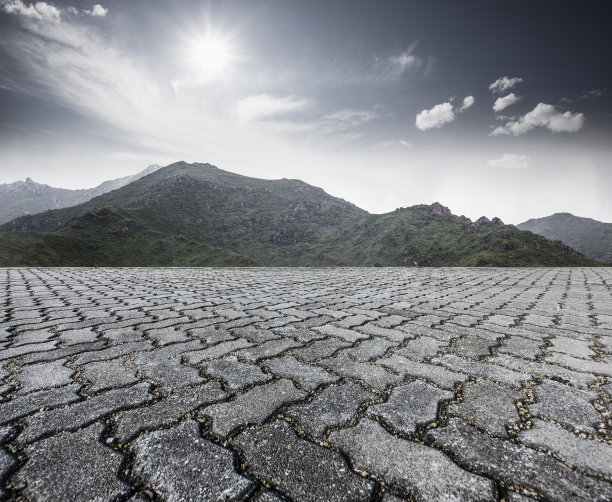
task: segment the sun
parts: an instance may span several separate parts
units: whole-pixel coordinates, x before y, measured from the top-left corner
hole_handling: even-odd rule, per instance
[[[212,33],[208,33],[200,37],[194,38],[191,42],[189,49],[189,63],[195,73],[207,80],[217,80],[225,77],[231,68],[235,56],[231,42],[228,38]]]

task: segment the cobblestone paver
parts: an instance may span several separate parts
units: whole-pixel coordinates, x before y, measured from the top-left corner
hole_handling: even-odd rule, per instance
[[[0,269],[0,500],[115,500],[119,502],[213,500],[274,502],[329,501],[396,502],[402,500],[433,501],[611,501],[612,497],[612,269],[601,268],[545,269],[151,269]]]

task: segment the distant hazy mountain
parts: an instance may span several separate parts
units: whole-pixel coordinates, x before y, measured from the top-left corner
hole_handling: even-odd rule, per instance
[[[143,265],[166,264],[180,265],[255,264],[270,266],[456,266],[598,265],[594,261],[565,245],[502,223],[497,217],[491,220],[483,217],[474,222],[467,218],[452,215],[449,209],[438,203],[402,208],[386,214],[374,215],[299,180],[266,180],[242,176],[205,164],[179,162],[160,169],[123,187],[79,205],[18,218],[0,227],[0,265]]]
[[[159,169],[162,166],[152,165],[137,174],[107,181],[93,188],[72,190],[52,187],[48,185],[36,183],[29,178],[25,180],[7,184],[0,184],[0,224],[10,221],[20,216],[39,213],[51,209],[63,208],[80,204],[102,194],[119,188]]]
[[[606,262],[612,262],[612,223],[606,223],[588,218],[575,216],[569,213],[557,213],[547,217],[531,219],[516,226],[522,230],[527,230],[550,239],[559,240],[592,258]]]

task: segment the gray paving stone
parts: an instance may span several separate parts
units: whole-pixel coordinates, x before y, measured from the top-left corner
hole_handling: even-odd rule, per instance
[[[168,328],[155,329],[146,331],[146,336],[155,342],[157,346],[163,346],[174,343],[191,341],[190,339],[184,332],[176,330],[175,327],[166,327]]]
[[[330,386],[325,389],[309,403],[300,404],[289,407],[284,415],[296,421],[302,430],[314,437],[322,437],[329,428],[347,422],[352,419],[360,405],[366,402],[377,400],[379,396],[366,390],[358,384],[352,382],[348,382],[340,386]]]
[[[362,341],[355,346],[344,350],[344,352],[361,361],[368,361],[383,356],[394,344],[384,339],[378,338],[371,339]]]
[[[297,328],[292,325],[274,329],[274,333],[279,335],[282,337],[291,337],[297,340],[302,343],[307,343],[316,340],[321,340],[327,336],[309,329]]]
[[[382,327],[371,322],[355,328],[358,332],[368,336],[382,337],[394,343],[401,343],[405,340],[413,338],[417,335],[401,329],[393,329]],[[401,328],[405,328],[402,325]]]
[[[245,339],[254,344],[261,344],[268,341],[273,340],[277,340],[281,337],[271,330],[266,329],[262,329],[251,326],[247,326],[240,328],[235,328],[231,331],[234,336]]]
[[[154,381],[156,385],[156,389],[164,393],[168,393],[173,391],[178,388],[190,385],[197,385],[206,381],[201,375],[198,369],[188,366],[183,365],[178,358],[152,362],[141,366],[140,370],[146,379]]]
[[[493,482],[487,479],[462,470],[441,452],[418,443],[397,438],[388,433],[375,421],[364,419],[356,427],[334,432],[330,436],[329,441],[347,454],[355,469],[375,474],[378,478],[384,480],[385,484],[419,500],[428,501],[450,500],[475,501],[496,500],[496,488]]]
[[[551,346],[547,349],[551,352],[557,352],[567,354],[573,357],[584,359],[589,359],[597,354],[590,348],[595,344],[592,340],[582,340],[560,336],[556,336],[551,341]]]
[[[15,336],[11,338],[12,346],[17,347],[26,344],[37,344],[42,343],[48,341],[56,336],[56,333],[48,329],[39,329],[41,330],[24,331],[19,333]]]
[[[121,358],[107,361],[99,361],[86,364],[80,367],[80,377],[90,383],[87,390],[91,393],[96,393],[102,390],[119,387],[124,387],[140,381],[136,376],[136,370],[125,365],[125,360]]]
[[[354,361],[345,354],[338,354],[332,358],[325,359],[319,362],[320,365],[342,376],[358,380],[375,389],[382,391],[388,386],[398,384],[402,379],[400,376],[393,374],[379,366]]]
[[[330,374],[320,367],[303,363],[290,356],[276,358],[263,361],[263,366],[277,376],[288,378],[295,381],[302,388],[310,392],[316,390],[319,386],[336,382],[340,379]]]
[[[587,433],[596,433],[596,425],[602,421],[603,417],[590,402],[598,398],[597,393],[590,391],[584,391],[572,388],[556,382],[546,381],[535,387],[535,393],[536,403],[529,405],[530,415],[553,419],[559,423]]]
[[[292,350],[291,353],[297,356],[301,359],[307,362],[311,362],[332,356],[342,348],[349,347],[350,343],[333,338],[328,338],[324,340],[316,341],[307,347],[304,347]]]
[[[63,431],[74,431],[104,416],[120,410],[143,405],[152,399],[152,395],[148,392],[150,384],[142,383],[130,388],[112,390],[77,403],[71,406],[37,413],[25,420],[26,429],[16,438],[16,442],[21,445],[30,443],[50,434],[56,434]]]
[[[612,477],[612,446],[592,440],[584,439],[554,423],[538,420],[533,420],[531,429],[519,432],[519,440],[526,445],[551,451],[568,463],[579,467],[589,474],[597,476],[605,476]]]
[[[577,358],[564,354],[556,353],[546,357],[546,361],[568,367],[573,370],[603,375],[607,377],[612,377],[612,362],[608,355],[608,360],[602,361],[596,361]]]
[[[515,335],[511,335],[502,341],[501,346],[497,348],[497,353],[503,353],[518,357],[534,360],[538,356],[542,354],[541,347],[544,343],[534,340],[528,339],[524,337]]]
[[[432,357],[436,355],[440,347],[446,346],[447,344],[434,338],[426,336],[421,336],[408,342],[406,346],[394,352],[394,354],[399,354],[410,358],[419,361]]]
[[[73,384],[64,387],[34,392],[30,394],[16,397],[10,401],[0,402],[0,425],[6,424],[12,421],[40,410],[44,408],[52,408],[66,404],[70,404],[82,399],[78,392],[81,386],[77,384]]]
[[[130,357],[136,365],[144,364],[149,364],[168,360],[185,354],[189,351],[200,349],[203,346],[199,340],[189,341],[191,342],[178,343],[166,346],[149,351],[131,354]]]
[[[15,378],[15,379],[21,387],[16,393],[16,395],[26,394],[35,391],[67,385],[74,382],[72,378],[76,371],[65,366],[66,360],[59,360],[53,362],[29,365],[22,368]]]
[[[298,437],[289,425],[280,419],[259,429],[246,430],[231,441],[242,452],[248,473],[264,480],[272,486],[295,501],[306,502],[319,502],[323,500],[330,502],[350,502],[369,501],[373,488],[372,483],[352,472],[342,457],[333,451],[314,444]]]
[[[4,490],[5,480],[8,476],[10,472],[17,464],[17,459],[12,456],[3,446],[14,434],[13,429],[9,427],[0,427],[0,498],[4,497],[6,493]]]
[[[153,348],[153,345],[148,341],[139,341],[141,342],[127,343],[115,346],[104,350],[100,350],[93,352],[88,352],[80,354],[76,359],[74,364],[79,366],[90,362],[114,359],[121,356],[135,352],[149,350]]]
[[[201,437],[198,424],[189,420],[175,428],[157,431],[141,436],[130,445],[130,449],[135,455],[132,473],[142,483],[152,488],[155,493],[168,502],[176,502],[188,500],[241,500],[252,490],[253,482],[235,472],[232,452],[217,445]]]
[[[402,375],[403,378],[410,377],[414,377],[429,381],[443,388],[453,390],[456,384],[462,383],[469,379],[467,375],[448,370],[440,366],[413,361],[405,357],[395,354],[390,357],[378,360],[376,364],[390,369]]]
[[[208,345],[214,345],[223,342],[233,340],[235,337],[228,331],[220,330],[216,328],[212,327],[206,327],[204,328],[189,328],[188,332],[192,337],[200,339],[203,342]]]
[[[113,345],[119,345],[124,343],[137,342],[142,341],[144,338],[143,333],[134,329],[130,327],[122,327],[124,328],[109,329],[101,330],[101,337],[109,341]]]
[[[35,344],[22,345],[17,347],[11,347],[7,349],[0,350],[0,361],[36,352],[42,352],[50,350],[54,348],[58,342],[56,341],[52,341],[48,342]]]
[[[457,370],[465,373],[479,376],[485,378],[489,378],[498,382],[516,387],[520,387],[522,383],[531,379],[531,376],[520,373],[498,366],[486,363],[468,360],[450,354],[433,359],[432,362],[441,364],[452,370]]]
[[[367,336],[363,334],[353,330],[342,328],[332,325],[325,325],[323,326],[312,328],[316,331],[322,334],[327,335],[334,336],[343,340],[350,343],[353,343],[359,340],[367,338]]]
[[[41,501],[65,501],[68,495],[71,501],[104,501],[114,499],[128,490],[129,486],[118,478],[119,469],[123,459],[122,455],[98,440],[105,426],[98,422],[73,434],[63,434],[46,439],[24,449],[28,460],[10,481],[14,489],[19,490],[26,500]]]
[[[458,339],[449,351],[459,356],[471,359],[478,359],[490,355],[490,347],[496,343],[489,341],[477,336],[467,335]]]
[[[463,386],[463,400],[459,403],[450,405],[447,410],[449,415],[461,417],[492,435],[502,437],[508,437],[506,429],[518,423],[520,419],[518,410],[515,404],[518,401],[523,401],[528,397],[523,393],[494,383],[487,380],[480,380],[472,385]]]
[[[405,386],[395,387],[386,402],[370,406],[366,412],[368,416],[381,418],[395,429],[405,434],[415,434],[417,426],[436,421],[439,405],[443,401],[451,400],[454,396],[453,392],[440,390],[421,380],[417,380]]]
[[[139,433],[146,430],[150,431],[178,423],[187,414],[193,412],[199,408],[226,398],[228,394],[222,390],[217,382],[210,382],[200,386],[182,389],[148,406],[119,412],[113,419],[115,425],[113,435],[116,440],[121,443],[126,443]]]
[[[90,327],[85,329],[75,330],[70,330],[64,331],[60,333],[58,338],[62,346],[69,346],[82,343],[90,343],[96,341],[100,334],[94,331]]]
[[[236,353],[237,357],[250,361],[255,362],[265,358],[268,358],[276,356],[292,348],[298,347],[302,344],[294,340],[290,339],[282,339],[278,340],[272,340],[264,343],[258,346],[250,347],[241,350]]]
[[[19,358],[20,364],[24,365],[61,359],[75,355],[80,353],[101,350],[105,349],[107,346],[105,342],[100,340],[90,343],[83,343],[47,351],[32,353]]]
[[[260,424],[268,418],[280,407],[303,399],[307,396],[307,392],[297,389],[291,381],[283,379],[275,382],[255,387],[244,393],[237,396],[234,401],[211,405],[201,411],[201,415],[210,417],[212,421],[211,430],[214,435],[225,437],[238,427],[249,424]]]
[[[228,356],[221,359],[214,360],[201,365],[207,375],[217,379],[222,379],[230,390],[238,391],[250,386],[268,381],[273,377],[263,372],[258,366],[241,362],[234,356]]]
[[[221,343],[205,349],[185,353],[184,355],[190,364],[197,364],[202,362],[220,358],[226,355],[246,347],[250,347],[252,344],[244,339],[238,339]]]
[[[608,501],[612,496],[612,484],[596,480],[580,474],[551,457],[545,454],[515,443],[491,438],[458,419],[450,419],[447,427],[431,430],[429,434],[436,445],[451,453],[456,461],[462,465],[508,485],[525,487],[547,500],[562,502],[571,501]]]

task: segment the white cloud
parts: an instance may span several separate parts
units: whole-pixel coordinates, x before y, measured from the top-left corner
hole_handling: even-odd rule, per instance
[[[108,11],[109,10],[105,8],[99,4],[95,4],[91,10],[84,10],[85,13],[94,17],[103,17],[107,15]]]
[[[506,96],[497,98],[493,106],[493,110],[496,112],[499,112],[512,105],[521,100],[521,98],[516,96],[514,93],[511,93]]]
[[[493,136],[507,134],[517,136],[525,133],[537,127],[544,127],[555,133],[558,132],[576,132],[583,127],[585,119],[584,114],[567,111],[563,113],[558,110],[555,106],[543,103],[539,103],[534,109],[515,121],[508,122],[503,126],[496,127],[491,134]]]
[[[60,22],[60,11],[55,7],[45,2],[39,2],[27,5],[20,0],[4,0],[1,5],[3,10],[8,13],[19,15],[44,21],[48,21],[58,23]]]
[[[237,103],[235,113],[236,117],[241,121],[248,121],[263,120],[280,117],[291,113],[300,111],[307,107],[309,103],[306,99],[294,97],[295,96],[279,97],[273,96],[266,94],[261,94],[246,97]]]
[[[458,112],[461,112],[471,107],[475,102],[475,98],[471,95],[464,98],[462,105],[458,110]]]
[[[455,116],[451,102],[446,102],[441,104],[435,105],[432,109],[421,111],[416,117],[416,127],[422,131],[433,128],[439,128],[443,125],[454,120]]]
[[[501,158],[489,160],[487,164],[489,167],[497,169],[527,169],[530,165],[530,157],[525,155],[509,154],[503,154]]]
[[[601,89],[595,89],[582,91],[581,96],[580,94],[580,99],[585,99],[596,98],[604,96],[607,94],[607,89],[603,88]]]
[[[519,83],[523,82],[523,78],[517,77],[510,78],[505,76],[499,78],[494,82],[489,85],[489,89],[493,92],[500,93],[512,88]]]

